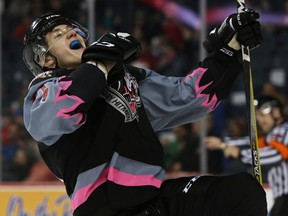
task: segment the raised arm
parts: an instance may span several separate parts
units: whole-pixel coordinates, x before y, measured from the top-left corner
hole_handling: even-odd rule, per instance
[[[194,70],[185,77],[179,78],[161,76],[150,70],[146,70],[146,74],[145,79],[140,82],[140,89],[142,98],[150,120],[155,131],[173,127],[177,125],[186,123],[198,120],[203,117],[209,112],[214,110],[220,102],[222,100],[228,97],[234,82],[242,69],[239,56],[240,43],[252,47],[257,47],[262,39],[259,22],[255,21],[259,18],[259,14],[249,10],[239,16],[235,14],[230,15],[222,24],[211,32],[208,38],[204,43],[204,46],[208,52],[208,56],[201,62],[199,67]]]

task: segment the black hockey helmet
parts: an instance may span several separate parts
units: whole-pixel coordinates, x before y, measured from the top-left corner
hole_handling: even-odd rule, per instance
[[[265,114],[270,114],[274,107],[275,108],[279,108],[282,116],[284,115],[283,112],[283,104],[275,97],[266,95],[262,95],[264,96],[261,96],[257,99],[254,101],[256,109],[262,113],[262,114],[267,115]]]
[[[31,25],[26,32],[23,42],[24,47],[23,48],[23,52],[22,56],[25,63],[34,76],[44,71],[43,62],[44,64],[45,56],[48,52],[48,48],[46,44],[45,39],[46,34],[52,30],[56,25],[66,24],[72,27],[79,35],[83,37],[84,40],[87,40],[89,36],[88,30],[82,26],[78,23],[63,16],[59,14],[46,14],[35,20]]]

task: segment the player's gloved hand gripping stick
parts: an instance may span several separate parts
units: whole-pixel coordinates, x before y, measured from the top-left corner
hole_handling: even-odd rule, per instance
[[[255,113],[254,103],[253,88],[251,69],[249,49],[253,49],[260,45],[262,38],[260,22],[258,21],[260,14],[251,9],[245,9],[244,0],[238,0],[238,13],[232,14],[225,19],[222,24],[211,31],[207,39],[203,43],[204,48],[206,49],[208,53],[218,52],[231,57],[240,57],[242,51],[242,60],[244,72],[245,88],[246,99],[249,125],[249,133],[251,142],[253,171],[254,175],[259,182],[262,183],[260,164],[259,158],[257,138],[257,133]]]
[[[262,176],[260,162],[258,146],[258,135],[256,122],[256,118],[254,102],[254,95],[252,75],[250,57],[250,49],[255,47],[249,45],[249,43],[244,45],[244,42],[241,46],[243,66],[244,83],[244,87],[245,91],[246,101],[248,124],[249,133],[251,150],[252,162],[252,167],[254,176],[261,185],[262,183]],[[237,10],[238,14],[241,14],[244,10],[245,12],[245,0],[237,0]],[[238,34],[239,38],[241,36],[245,37],[245,33],[243,31],[243,35]]]
[[[251,9],[247,9],[242,12],[237,14],[237,13],[232,14],[225,19],[222,24],[211,31],[208,37],[208,39],[203,42],[203,46],[204,46],[208,53],[215,51],[219,51],[229,56],[233,56],[240,53],[241,44],[245,46],[249,46],[250,48],[254,48],[260,45],[262,38],[260,28],[260,24],[257,20],[260,14]]]

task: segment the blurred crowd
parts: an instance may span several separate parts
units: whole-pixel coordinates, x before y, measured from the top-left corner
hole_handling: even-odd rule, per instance
[[[79,22],[84,26],[88,27],[87,1],[67,0],[5,0],[2,18],[2,27],[1,31],[2,37],[2,117],[1,121],[2,139],[2,181],[52,181],[57,180],[40,158],[34,141],[27,133],[23,125],[22,110],[23,99],[32,76],[22,61],[22,42],[26,30],[34,19],[45,13],[58,12]],[[183,76],[191,71],[199,63],[200,39],[200,32],[184,23],[152,7],[144,0],[95,0],[96,24],[95,28],[96,36],[95,40],[108,31],[124,31],[129,32],[142,42],[143,53],[133,64],[137,66],[150,68],[161,74],[171,76]],[[266,94],[277,96],[287,106],[287,96],[288,90],[287,85],[288,57],[288,33],[287,26],[267,24],[263,22],[263,45],[251,53],[255,96]],[[201,156],[200,152],[201,140],[201,122],[197,122],[187,125],[183,125],[158,134],[166,153],[167,169],[169,174],[182,173],[200,173],[200,167],[199,160]],[[247,134],[247,128],[245,108],[245,97],[242,77],[237,81],[229,99],[221,104],[205,121],[206,134],[220,136],[228,135],[237,137]],[[207,151],[208,161],[208,168],[207,172],[217,174],[236,172],[237,166],[234,171],[223,156],[221,151]],[[288,1],[278,0],[272,2],[268,0],[254,1],[252,7],[262,11],[280,14],[288,15]],[[179,0],[174,2],[198,14],[199,9],[199,1]],[[223,7],[232,2],[227,0],[211,0],[207,2],[207,7]],[[208,26],[208,32],[215,26]]]

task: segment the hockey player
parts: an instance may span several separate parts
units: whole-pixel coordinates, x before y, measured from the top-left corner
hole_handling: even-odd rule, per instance
[[[264,171],[263,176],[266,180],[271,188],[273,193],[274,203],[269,216],[281,216],[287,214],[288,210],[288,160],[288,124],[284,117],[283,106],[277,98],[270,96],[262,96],[256,101],[256,109],[257,121],[261,134],[258,140],[261,165]],[[218,137],[208,137],[205,139],[209,149],[223,149],[226,157],[238,158],[245,164],[251,164],[251,154],[249,138],[248,137],[230,138],[226,137],[223,142]]]
[[[141,47],[138,41],[127,33],[108,33],[86,48],[85,42],[88,37],[88,31],[76,22],[57,14],[44,15],[33,22],[26,34],[24,42],[23,59],[35,77],[30,84],[24,103],[24,119],[27,130],[38,143],[39,149],[45,162],[58,178],[63,180],[67,193],[70,198],[74,215],[87,216],[138,215],[169,215],[174,216],[201,215],[266,216],[266,202],[264,190],[251,175],[245,174],[224,177],[202,176],[163,181],[164,175],[163,150],[155,131],[198,120],[217,107],[221,100],[226,98],[242,67],[239,56],[240,43],[254,48],[258,46],[262,40],[258,14],[250,9],[240,14],[232,14],[210,34],[205,43],[209,56],[202,61],[200,66],[185,77],[164,77],[148,69],[133,68],[127,64],[139,56]]]

